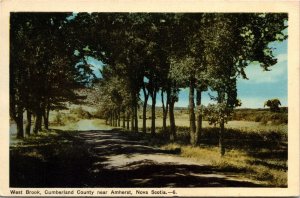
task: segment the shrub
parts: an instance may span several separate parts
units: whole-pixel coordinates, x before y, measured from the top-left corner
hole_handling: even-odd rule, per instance
[[[63,124],[62,120],[62,116],[60,112],[58,111],[54,119],[54,123],[58,125],[62,125]]]
[[[89,112],[85,110],[80,106],[81,107],[75,108],[70,110],[70,113],[76,114],[79,118],[84,119],[90,119],[92,116]]]
[[[283,124],[287,124],[288,122],[288,111],[287,107],[282,107],[281,109],[280,107],[280,112],[270,112],[269,110],[263,109],[238,109],[234,110],[234,112],[231,118],[231,120],[240,120],[251,121],[260,122],[263,124],[271,123],[272,124],[278,125]]]
[[[103,119],[106,117],[104,116],[105,114],[102,109],[98,108],[93,114],[92,116],[95,118]]]
[[[257,115],[255,118],[255,122],[260,122],[261,121],[263,117],[261,115]]]

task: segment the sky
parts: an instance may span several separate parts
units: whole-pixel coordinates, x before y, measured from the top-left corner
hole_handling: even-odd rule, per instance
[[[264,102],[269,99],[278,98],[281,102],[282,106],[287,106],[288,73],[287,72],[287,46],[288,40],[281,42],[274,42],[269,45],[274,48],[273,53],[277,60],[277,64],[269,68],[272,71],[265,71],[260,67],[258,63],[251,63],[245,70],[247,76],[249,80],[244,79],[240,78],[237,81],[238,98],[242,101],[242,106],[239,108],[263,108]],[[181,107],[188,107],[188,100],[189,92],[188,88],[180,90],[179,97],[179,101],[174,106]],[[89,64],[93,65],[93,69],[97,77],[101,77],[99,70],[103,66],[102,62],[95,59],[91,57],[86,57]],[[202,93],[202,104],[206,105],[214,102],[210,100],[208,93],[215,95],[216,94],[212,92],[208,91]],[[158,92],[156,106],[162,106],[160,93]],[[148,103],[151,104],[151,98],[149,98]],[[143,95],[141,91],[141,99]]]

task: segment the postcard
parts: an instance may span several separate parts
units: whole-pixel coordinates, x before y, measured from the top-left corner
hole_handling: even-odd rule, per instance
[[[1,0],[0,5],[1,28],[0,33],[1,74],[0,81],[1,98],[0,125],[0,196],[61,197],[156,197],[299,196],[299,14],[299,1],[210,1],[182,0],[153,1],[147,0],[89,1],[71,0],[37,1]]]

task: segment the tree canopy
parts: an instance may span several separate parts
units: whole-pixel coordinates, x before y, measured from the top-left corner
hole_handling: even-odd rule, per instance
[[[11,107],[11,116],[18,124],[19,131],[18,136],[22,137],[23,131],[21,124],[24,110],[35,115],[38,119],[35,125],[36,130],[40,129],[42,116],[46,120],[50,110],[64,107],[65,101],[78,102],[80,98],[73,90],[90,85],[95,78],[86,57],[93,57],[103,62],[102,77],[99,81],[99,102],[102,106],[103,115],[112,122],[122,117],[132,124],[132,130],[138,131],[138,109],[143,99],[143,131],[146,131],[146,112],[148,97],[152,99],[151,134],[155,136],[155,119],[156,95],[160,91],[162,95],[164,127],[169,112],[170,122],[170,131],[166,131],[172,140],[176,139],[176,128],[174,116],[174,105],[178,100],[178,95],[180,88],[189,88],[190,140],[193,145],[201,142],[202,114],[206,112],[201,105],[201,94],[208,89],[216,92],[217,96],[211,98],[217,103],[214,111],[219,118],[213,118],[212,124],[216,122],[220,125],[220,142],[221,154],[225,152],[223,145],[224,124],[234,108],[242,104],[238,99],[236,82],[239,76],[248,79],[244,69],[256,60],[266,70],[277,62],[269,45],[272,41],[282,41],[288,37],[283,31],[286,27],[287,14],[281,13],[78,13],[73,19],[67,18],[73,13],[49,13],[45,14],[37,13],[12,13],[11,18],[10,81]],[[139,96],[143,89],[143,97]]]

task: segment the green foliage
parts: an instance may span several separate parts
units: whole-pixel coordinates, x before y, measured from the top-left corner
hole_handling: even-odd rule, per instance
[[[64,109],[66,102],[78,103],[82,101],[83,97],[75,93],[74,90],[83,87],[93,80],[92,70],[83,57],[75,56],[74,51],[78,44],[72,37],[72,31],[66,18],[70,13],[16,13],[12,13],[10,19],[10,61],[10,94],[10,116],[17,121],[24,119],[20,116],[25,109],[37,116],[37,120],[48,119],[49,110]],[[41,122],[37,125],[37,131],[41,126]],[[22,130],[20,126],[17,127]],[[81,64],[76,63],[81,62]]]
[[[92,117],[92,115],[87,111],[82,108],[82,106],[79,107],[75,108],[74,108],[70,110],[70,113],[75,114],[77,116],[79,117],[77,118],[84,119],[91,119]]]
[[[282,124],[287,124],[288,122],[288,112],[287,108],[282,108],[281,107],[280,112],[271,112],[267,110],[263,109],[235,109],[232,115],[231,120],[240,120],[249,121],[262,122],[260,123],[265,124],[269,123],[277,125]]]
[[[280,110],[279,105],[281,105],[281,103],[279,99],[269,99],[271,100],[267,100],[264,104],[264,108],[265,106],[269,107],[271,112],[279,112]]]
[[[63,125],[64,124],[62,119],[62,115],[58,110],[57,112],[53,122],[57,125]]]
[[[287,38],[283,30],[286,28],[287,14],[277,13],[78,13],[74,19],[70,20],[66,18],[70,13],[13,13],[11,19],[11,74],[10,99],[11,115],[21,128],[23,109],[31,110],[39,119],[45,111],[61,108],[68,102],[79,103],[81,98],[74,90],[91,84],[95,78],[92,72],[92,67],[87,62],[87,57],[93,57],[103,62],[104,66],[101,70],[102,77],[94,87],[95,91],[94,103],[100,106],[100,111],[106,119],[117,119],[121,113],[131,114],[137,128],[137,109],[140,103],[140,92],[141,88],[152,98],[153,106],[152,119],[154,125],[156,97],[156,93],[160,90],[167,94],[166,101],[170,108],[170,122],[174,133],[176,129],[173,114],[174,103],[178,101],[178,95],[180,88],[190,87],[190,98],[189,102],[191,122],[191,132],[195,133],[194,93],[195,88],[199,94],[208,88],[217,93],[217,97],[210,97],[218,104],[209,106],[202,110],[211,124],[219,124],[222,132],[224,123],[228,120],[234,108],[242,104],[237,98],[237,76],[247,77],[245,69],[251,62],[256,61],[266,70],[277,62],[268,44],[275,41],[281,41]],[[77,109],[73,112],[81,118],[91,118],[90,114],[81,109]],[[285,119],[274,115],[271,119],[279,123]],[[197,106],[201,106],[201,97],[197,97]],[[265,122],[266,118],[258,117],[254,119]]]
[[[232,108],[228,108],[228,107],[226,103],[219,103],[215,104],[208,104],[207,106],[203,106],[203,104],[198,111],[202,111],[203,116],[204,114],[204,119],[210,122],[208,123],[211,125],[217,126],[216,125],[221,123],[221,122],[223,119],[226,124],[227,122],[227,121],[231,119],[232,112]],[[236,103],[233,105],[237,105],[240,106],[241,104],[240,100],[236,100]]]
[[[228,113],[230,112],[227,112],[226,104],[222,103],[217,103],[219,104],[208,104],[208,106],[206,107],[203,106],[202,108],[203,110],[203,114],[205,115],[205,119],[208,120],[210,125],[215,125],[215,126],[221,122],[221,118],[222,120],[223,118],[226,123],[228,119]]]
[[[105,115],[101,108],[97,108],[97,109],[93,114],[93,116],[94,118],[105,119]]]

